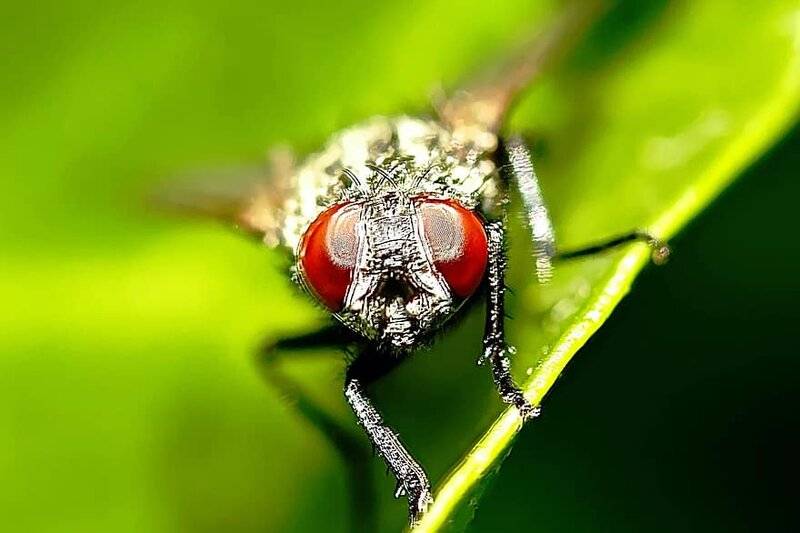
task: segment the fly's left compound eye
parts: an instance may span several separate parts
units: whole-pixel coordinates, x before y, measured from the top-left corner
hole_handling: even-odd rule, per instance
[[[299,259],[303,277],[320,301],[333,311],[341,310],[347,290],[350,284],[356,260],[358,241],[356,229],[361,210],[359,206],[354,204],[338,204],[324,211],[309,227],[304,235],[300,246]]]
[[[451,289],[458,297],[467,298],[479,287],[486,268],[488,257],[488,246],[486,233],[481,221],[475,213],[453,200],[423,199],[419,206],[425,237],[431,250],[435,266],[444,277]]]

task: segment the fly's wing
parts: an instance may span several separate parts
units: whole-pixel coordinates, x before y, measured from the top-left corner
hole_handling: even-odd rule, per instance
[[[272,246],[279,244],[279,230],[282,224],[282,207],[289,192],[294,163],[292,155],[285,149],[270,151],[267,163],[260,165],[237,166],[189,172],[171,179],[151,196],[151,204],[158,210],[217,220]]]
[[[544,71],[550,63],[563,55],[578,42],[587,29],[605,10],[603,0],[573,0],[542,32],[530,39],[514,54],[487,70],[480,76],[465,84],[436,107],[441,120],[453,129],[460,127],[476,127],[496,134],[500,128],[506,115],[520,93]]]

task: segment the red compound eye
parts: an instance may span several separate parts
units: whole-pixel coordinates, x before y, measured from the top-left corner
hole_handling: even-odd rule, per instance
[[[301,270],[305,280],[322,303],[335,312],[342,308],[345,295],[351,281],[352,273],[355,264],[358,244],[356,228],[360,215],[360,206],[353,204],[338,204],[324,211],[309,227],[303,237],[299,254]]]
[[[483,225],[477,215],[454,200],[423,199],[419,205],[425,237],[430,247],[435,265],[456,295],[462,298],[470,296],[480,284],[486,268],[488,255],[486,234]]]

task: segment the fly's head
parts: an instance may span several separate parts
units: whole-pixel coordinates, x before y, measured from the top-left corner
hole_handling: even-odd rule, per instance
[[[380,345],[386,351],[403,352],[411,349],[450,317],[481,283],[487,264],[487,237],[479,215],[454,200],[413,194],[400,190],[391,190],[372,197],[344,201],[328,208],[310,225],[302,239],[297,256],[300,277],[309,291],[349,328]]]

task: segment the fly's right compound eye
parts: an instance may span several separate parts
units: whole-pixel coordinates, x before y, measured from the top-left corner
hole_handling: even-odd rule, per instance
[[[358,246],[357,227],[361,210],[358,205],[345,203],[332,206],[317,217],[304,234],[300,247],[299,256],[300,267],[304,279],[317,298],[331,310],[335,312],[341,310],[347,290],[351,282],[353,269],[355,265]]]
[[[454,293],[461,298],[467,298],[478,288],[484,276],[488,259],[488,245],[486,233],[480,220],[475,213],[454,200],[445,200],[422,198],[420,202],[420,211],[425,235],[436,267],[443,276]]]

